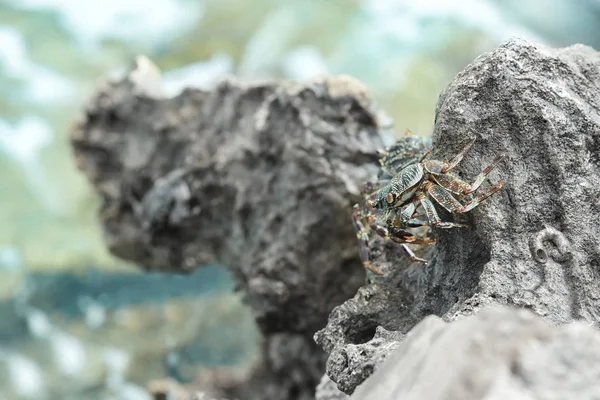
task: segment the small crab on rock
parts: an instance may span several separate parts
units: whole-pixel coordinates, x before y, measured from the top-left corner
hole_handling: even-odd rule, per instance
[[[434,205],[434,201],[452,214],[462,214],[471,210],[500,189],[504,183],[503,179],[485,193],[475,194],[489,174],[504,157],[504,153],[498,156],[470,183],[461,179],[452,172],[458,165],[474,143],[475,139],[470,140],[458,154],[449,162],[428,159],[430,152],[425,150],[426,139],[414,136],[408,132],[404,138],[380,153],[381,170],[376,183],[368,182],[362,189],[363,200],[354,206],[353,221],[359,242],[361,259],[365,268],[376,274],[383,273],[371,263],[368,242],[370,232],[373,231],[382,237],[401,244],[412,260],[426,264],[426,260],[417,257],[407,244],[435,244],[432,228],[449,228],[468,227],[464,224],[442,221]]]

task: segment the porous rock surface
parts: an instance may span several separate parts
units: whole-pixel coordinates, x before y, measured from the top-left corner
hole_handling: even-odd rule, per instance
[[[340,391],[337,387],[336,383],[331,380],[327,374],[325,374],[316,389],[315,398],[317,400],[347,400],[351,397]]]
[[[376,172],[377,150],[383,145],[372,102],[363,86],[348,77],[330,78],[304,85],[291,82],[242,83],[232,79],[221,83],[212,91],[188,89],[172,99],[162,95],[159,71],[144,57],[125,78],[105,81],[91,98],[71,134],[76,161],[103,199],[100,217],[109,249],[116,255],[139,264],[144,269],[184,273],[212,260],[228,266],[246,297],[264,337],[261,362],[248,382],[224,384],[223,396],[242,399],[311,399],[324,371],[325,354],[312,338],[315,331],[323,327],[332,308],[353,295],[366,278],[358,256],[357,242],[351,219],[353,204],[357,202],[361,184]]]
[[[189,271],[208,261],[219,261],[230,268],[248,294],[248,302],[256,311],[264,331],[316,331],[335,303],[354,293],[364,274],[358,266],[355,235],[350,221],[352,207],[369,172],[365,165],[374,163],[381,141],[366,93],[355,81],[339,78],[307,86],[290,82],[245,84],[232,80],[224,82],[211,92],[189,89],[174,98],[156,98],[142,94],[129,77],[119,81],[110,81],[98,89],[73,131],[72,140],[77,162],[103,198],[101,214],[107,243],[113,253],[151,270]]]
[[[432,158],[450,160],[471,137],[478,139],[456,170],[470,180],[499,153],[506,153],[506,158],[489,176],[491,182],[506,181],[503,189],[472,211],[458,219],[470,224],[472,228],[439,231],[436,253],[425,268],[406,267],[405,258],[387,244],[373,242],[374,264],[385,270],[386,274],[360,290],[353,298],[334,309],[325,328],[316,334],[315,339],[329,354],[327,372],[340,389],[349,394],[366,378],[364,373],[354,374],[355,370],[375,369],[382,356],[378,349],[397,346],[399,339],[427,315],[434,314],[449,322],[472,314],[486,305],[501,304],[530,309],[553,325],[578,320],[598,322],[600,315],[600,53],[581,44],[558,50],[520,40],[511,40],[490,53],[482,55],[457,76],[439,98],[432,141]],[[386,345],[375,335],[377,326],[399,333]],[[452,219],[448,214],[441,214],[443,219]],[[479,364],[480,360],[473,358],[469,362]]]
[[[600,332],[587,324],[577,322],[561,327],[553,327],[528,310],[517,310],[506,307],[495,307],[482,310],[475,315],[447,324],[436,316],[429,316],[412,329],[397,349],[393,351],[370,378],[357,388],[351,400],[390,400],[394,399],[413,400],[498,400],[511,399],[532,400],[571,399],[592,400],[600,397]]]

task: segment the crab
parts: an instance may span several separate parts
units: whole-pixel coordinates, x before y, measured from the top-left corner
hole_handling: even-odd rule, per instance
[[[426,141],[408,134],[405,138],[380,153],[380,163],[382,167],[377,182],[366,183],[362,191],[363,200],[354,206],[353,221],[359,242],[361,259],[365,268],[376,274],[381,274],[380,270],[372,265],[370,259],[368,241],[370,232],[373,231],[382,237],[402,245],[411,260],[426,264],[427,260],[417,257],[407,243],[428,245],[437,242],[433,237],[433,228],[447,229],[469,227],[460,223],[442,221],[434,205],[434,201],[452,214],[463,214],[473,209],[486,199],[501,189],[505,181],[500,181],[489,190],[480,194],[475,194],[488,175],[504,158],[504,153],[498,156],[470,183],[461,179],[452,172],[462,160],[473,144],[475,139],[470,140],[454,158],[447,162],[429,159],[430,151],[424,151]]]

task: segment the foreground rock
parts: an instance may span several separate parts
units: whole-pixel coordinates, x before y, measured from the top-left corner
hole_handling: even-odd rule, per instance
[[[351,393],[390,351],[405,334],[427,315],[434,314],[451,321],[473,313],[488,304],[502,304],[528,308],[555,325],[581,319],[595,324],[600,316],[600,98],[600,53],[580,45],[557,50],[514,39],[477,59],[452,82],[438,101],[433,139],[433,158],[448,160],[458,152],[470,138],[478,138],[457,170],[466,177],[473,177],[498,153],[506,153],[506,160],[489,176],[492,183],[504,178],[507,183],[501,191],[464,217],[472,229],[438,232],[437,254],[425,268],[406,268],[402,257],[388,244],[374,243],[375,263],[387,272],[385,276],[358,291],[355,297],[333,310],[326,328],[316,334],[316,340],[330,355],[327,366],[328,374],[341,390]],[[378,326],[395,333],[382,337]]]
[[[289,399],[311,399],[324,370],[324,353],[312,340],[313,333],[324,325],[331,309],[354,294],[364,280],[351,219],[352,205],[357,201],[361,184],[376,171],[376,150],[383,145],[366,90],[350,78],[335,78],[302,86],[291,82],[244,84],[232,80],[222,83],[213,91],[187,90],[172,99],[161,96],[159,73],[143,58],[126,79],[108,82],[98,89],[73,131],[72,142],[78,164],[104,200],[100,214],[110,251],[149,270],[187,272],[211,260],[229,266],[252,308],[264,337],[262,363],[248,383],[225,390],[232,398]]]
[[[390,400],[394,399],[413,400],[434,400],[569,399],[595,399],[600,397],[600,332],[586,324],[576,323],[559,328],[552,327],[529,311],[504,308],[484,309],[476,315],[448,324],[434,316],[428,317],[416,326],[371,377],[358,388],[352,396],[351,400]]]

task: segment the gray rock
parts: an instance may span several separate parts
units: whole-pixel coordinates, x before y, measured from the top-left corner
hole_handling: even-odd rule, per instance
[[[600,221],[600,68],[600,54],[590,48],[578,45],[556,50],[520,41],[511,41],[477,60],[463,71],[441,96],[437,106],[434,149],[440,149],[434,155],[445,157],[441,149],[455,148],[465,137],[479,138],[460,169],[472,175],[495,154],[506,152],[507,158],[494,175],[505,179],[507,183],[499,195],[472,212],[472,237],[455,232],[440,237],[437,278],[429,286],[442,289],[436,309],[443,312],[449,306],[448,314],[451,318],[469,312],[481,302],[491,301],[528,308],[555,324],[580,319],[597,322],[600,313],[600,283],[598,272],[600,265],[600,225],[592,221]]]
[[[238,279],[265,332],[292,331],[314,332],[321,327],[332,307],[354,294],[365,278],[357,256],[356,239],[351,220],[352,206],[357,200],[361,184],[373,170],[381,140],[365,89],[351,79],[334,78],[306,86],[290,82],[246,84],[234,81],[223,82],[213,91],[187,90],[175,98],[154,98],[142,95],[129,79],[107,82],[90,100],[85,113],[73,131],[72,142],[78,164],[103,197],[101,216],[108,244],[113,253],[151,270],[189,271],[208,261],[217,261],[228,266]]]
[[[207,261],[217,260],[229,266],[255,313],[264,336],[263,362],[247,383],[225,390],[224,395],[244,393],[247,399],[310,399],[323,373],[323,354],[311,342],[311,335],[321,327],[334,306],[355,295],[332,312],[326,327],[314,336],[319,345],[331,355],[326,366],[330,377],[345,393],[352,393],[427,315],[435,314],[445,321],[459,320],[492,303],[528,308],[554,325],[582,319],[595,324],[600,310],[600,112],[600,54],[580,45],[556,50],[515,39],[476,59],[441,95],[437,106],[432,157],[448,161],[473,137],[478,139],[456,171],[466,178],[474,177],[495,155],[506,152],[506,160],[491,174],[490,181],[507,180],[503,190],[460,219],[473,228],[437,232],[438,245],[417,250],[431,262],[425,267],[409,263],[400,246],[376,238],[371,242],[373,262],[386,273],[356,293],[364,278],[350,216],[361,182],[375,175],[375,150],[383,146],[371,103],[363,88],[348,79],[333,79],[307,85],[268,82],[250,85],[228,80],[210,92],[189,89],[173,99],[152,97],[156,92],[137,87],[146,79],[112,81],[97,90],[72,137],[76,160],[104,200],[101,217],[110,251],[147,269],[186,272]],[[470,386],[480,388],[493,381],[488,375]],[[540,341],[537,326],[523,332]],[[435,342],[435,334],[424,335],[424,341]],[[586,385],[584,374],[577,384]]]
[[[337,387],[344,391],[350,391],[353,387],[356,381],[362,381],[370,376],[374,370],[385,358],[390,352],[398,346],[403,336],[397,332],[391,331],[386,331],[383,327],[378,327],[374,337],[366,343],[358,344],[349,344],[343,347],[339,346],[332,351],[328,359],[326,372],[332,376],[338,376],[342,378],[337,382]]]
[[[469,315],[488,304],[511,305],[529,309],[556,325],[576,320],[598,321],[600,310],[600,97],[600,53],[581,45],[560,49],[553,49],[519,40],[512,40],[479,57],[458,76],[441,95],[437,105],[432,157],[449,161],[471,137],[478,139],[456,170],[466,178],[473,179],[497,154],[504,153],[508,156],[490,175],[490,182],[506,179],[505,187],[477,208],[460,218],[471,225],[471,229],[437,231],[437,252],[424,268],[408,266],[405,258],[397,257],[397,251],[379,241],[373,243],[374,265],[384,265],[388,273],[360,291],[354,298],[334,309],[326,327],[315,336],[318,343],[331,355],[327,365],[330,376],[348,394],[364,379],[364,374],[351,375],[347,369],[337,368],[339,354],[355,354],[347,350],[359,342],[367,344],[377,325],[406,334],[417,323],[431,313],[450,321]],[[373,363],[358,356],[347,363]],[[447,220],[453,217],[442,213],[442,218]],[[387,267],[391,261],[395,268]]]
[[[447,324],[435,316],[428,317],[416,326],[371,377],[358,387],[350,399],[357,400],[390,400],[394,399],[413,400],[465,400],[536,399],[543,400],[575,398],[583,400],[600,398],[600,332],[586,324],[577,323],[559,328],[552,327],[530,311],[496,307],[483,310],[476,315]]]
[[[71,137],[77,163],[103,199],[100,215],[107,243],[112,253],[148,269],[184,273],[212,260],[230,268],[254,313],[264,339],[262,366],[244,386],[227,389],[226,397],[235,398],[237,393],[244,393],[243,399],[310,399],[324,371],[325,353],[311,340],[315,331],[323,326],[332,308],[352,296],[365,279],[351,217],[353,204],[358,201],[361,183],[376,171],[377,150],[383,146],[376,115],[365,88],[351,78],[331,78],[305,85],[288,82],[267,82],[247,84],[232,80],[221,83],[211,92],[189,89],[174,98],[162,98],[156,71],[146,60],[125,78],[104,83],[91,98]]]
[[[331,380],[327,374],[325,374],[316,389],[315,400],[348,400],[350,397],[338,389],[336,383]]]

